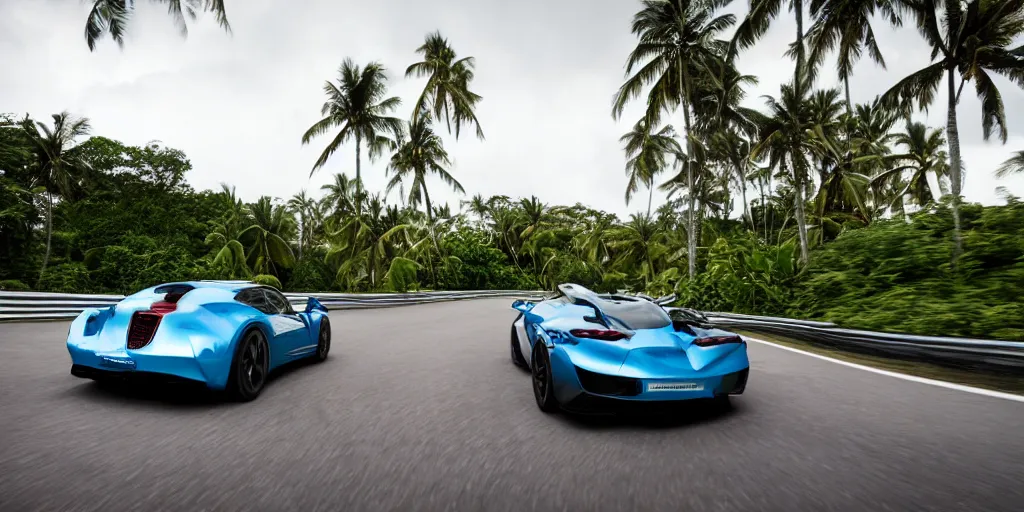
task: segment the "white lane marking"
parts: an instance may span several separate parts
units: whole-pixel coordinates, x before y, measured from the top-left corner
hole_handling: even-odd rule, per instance
[[[1024,396],[958,384],[889,371],[837,359],[755,338],[744,336],[742,338],[752,341],[827,361],[846,366],[874,373],[914,382],[966,392],[1018,402],[1024,402]]]

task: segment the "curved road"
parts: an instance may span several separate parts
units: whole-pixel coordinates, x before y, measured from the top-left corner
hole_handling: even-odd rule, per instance
[[[506,298],[372,310],[332,312],[335,339],[328,362],[299,368],[276,377],[255,403],[221,403],[204,394],[173,394],[158,390],[112,390],[69,375],[65,322],[0,325],[0,511],[73,510],[335,510],[339,511],[438,510],[698,511],[702,510],[1021,511],[1024,505],[1024,404],[877,375],[757,343],[750,345],[752,370],[747,391],[726,414],[693,408],[669,418],[578,418],[542,415],[534,404],[528,375],[508,361],[508,327],[515,315]]]

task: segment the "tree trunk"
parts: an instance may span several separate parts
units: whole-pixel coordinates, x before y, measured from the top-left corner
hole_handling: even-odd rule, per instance
[[[361,214],[361,190],[362,186],[361,179],[361,136],[357,131],[356,136],[356,195],[355,199],[356,203],[356,214],[358,218]]]
[[[765,242],[767,243],[769,239],[768,228],[767,207],[765,191],[765,180],[759,173],[758,178],[758,184],[762,209],[762,219],[765,229]]]
[[[803,170],[798,168],[794,160],[793,165],[793,174],[794,178],[796,211],[800,244],[800,262],[805,265],[809,259],[809,255],[803,199]],[[805,63],[805,55],[803,41],[803,11],[802,0],[794,0],[793,7],[796,19],[797,33],[797,62],[794,74],[794,87],[799,97],[803,98],[803,89],[804,83],[802,79]],[[799,118],[796,124],[796,132],[801,133]],[[795,147],[794,151],[800,151],[800,147]]]
[[[737,169],[740,175],[741,192],[741,196],[743,203],[743,216],[747,218],[751,223],[752,230],[757,228],[754,227],[752,216],[749,213],[748,206],[747,193],[747,189],[745,177],[743,174],[743,170],[742,166]]]
[[[795,206],[797,220],[800,245],[800,263],[805,266],[809,259],[808,241],[804,208],[804,196],[803,171],[797,168],[796,162],[793,162],[793,166]]]
[[[952,266],[956,271],[958,260],[963,250],[961,231],[960,207],[962,175],[959,141],[956,112],[956,100],[954,70],[951,66],[948,71],[948,92],[949,98],[948,103],[947,136],[950,153],[950,170],[952,201],[951,205],[954,224],[954,250],[952,256]]]
[[[651,208],[653,196],[653,177],[648,184],[649,190],[649,198],[647,210],[647,217],[650,218],[651,212]]]
[[[803,41],[803,15],[802,0],[793,0],[793,9],[796,17],[797,39],[797,61],[794,73],[794,85],[798,93],[802,93],[802,82],[801,77],[805,64],[805,55]]]
[[[682,65],[682,85],[684,95],[682,105],[684,119],[687,154],[686,163],[687,175],[688,204],[689,208],[687,221],[688,257],[688,275],[690,279],[694,278],[696,271],[696,229],[695,206],[696,191],[694,189],[694,171],[692,163],[694,156],[691,139],[691,126],[689,109],[690,105],[690,88],[688,67],[685,61]]]
[[[298,259],[302,261],[304,239],[305,237],[306,224],[305,217],[305,212],[300,215],[299,239],[298,250]]]
[[[52,193],[47,189],[46,229],[47,227],[46,247],[39,278],[36,288],[38,289],[46,270],[51,251],[52,229]]]
[[[431,241],[440,256],[440,251],[435,237],[433,221],[432,206],[426,186],[424,181],[422,188],[424,194],[428,224],[428,235],[431,239]],[[429,265],[433,289],[437,290],[437,282],[434,264],[428,250],[428,265]]]

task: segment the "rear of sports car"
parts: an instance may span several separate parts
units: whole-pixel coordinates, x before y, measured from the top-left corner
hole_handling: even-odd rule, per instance
[[[680,332],[670,325],[664,328],[637,330],[629,336],[614,330],[596,329],[572,329],[549,341],[549,350],[555,395],[564,409],[577,411],[606,410],[681,401],[729,396],[744,393],[749,371],[746,344],[739,336],[721,330],[703,330],[699,332]]]
[[[229,357],[228,345],[234,329],[229,320],[214,314],[194,302],[181,299],[192,290],[186,289],[169,289],[154,294],[151,289],[129,297],[117,305],[102,309],[86,309],[72,322],[66,344],[72,361],[71,375],[95,379],[147,377],[162,381],[196,383],[215,389],[224,389],[227,379],[225,356]]]

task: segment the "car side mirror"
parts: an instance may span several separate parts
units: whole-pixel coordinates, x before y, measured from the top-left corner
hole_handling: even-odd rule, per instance
[[[662,305],[670,304],[678,299],[675,293],[669,295],[658,298],[655,302],[657,305]]]
[[[512,305],[512,308],[524,313],[525,313],[533,308],[534,304],[531,302],[519,299],[514,301]]]
[[[327,313],[328,309],[314,297],[309,297],[305,308],[304,312],[308,314],[315,310],[317,310]]]

